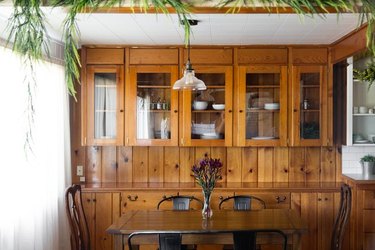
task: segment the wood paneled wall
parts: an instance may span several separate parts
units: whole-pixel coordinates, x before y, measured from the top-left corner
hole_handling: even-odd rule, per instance
[[[336,148],[324,147],[269,147],[265,148],[241,147],[114,147],[94,147],[90,146],[74,150],[72,162],[73,181],[78,182],[78,178],[75,175],[77,165],[84,165],[86,182],[194,182],[190,172],[191,166],[206,155],[212,157],[221,159],[224,164],[222,182],[302,182],[306,183],[315,182],[331,182],[340,181],[341,169],[341,155]]]

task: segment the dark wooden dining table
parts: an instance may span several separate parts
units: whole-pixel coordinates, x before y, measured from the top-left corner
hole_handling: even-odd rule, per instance
[[[122,217],[117,220],[107,229],[107,233],[114,235],[114,249],[119,250],[123,250],[127,242],[128,236],[133,233],[180,233],[182,236],[182,244],[233,244],[233,238],[231,232],[235,231],[254,230],[258,231],[279,230],[288,235],[288,244],[292,245],[294,249],[299,250],[301,247],[301,235],[307,232],[307,224],[303,221],[296,211],[288,209],[261,209],[263,210],[247,211],[219,210],[215,211],[212,217],[207,220],[202,219],[201,211],[196,210],[184,211],[158,210],[139,210],[126,212]],[[134,240],[134,244],[138,245],[143,244],[158,244],[158,238],[154,235],[144,237],[140,237]],[[275,240],[266,236],[257,237],[257,243],[262,244],[262,240],[269,243]]]

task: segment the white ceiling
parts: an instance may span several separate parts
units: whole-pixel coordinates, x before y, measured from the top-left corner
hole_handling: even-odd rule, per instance
[[[358,23],[358,16],[354,14],[329,14],[323,19],[317,16],[313,18],[307,17],[302,18],[294,14],[198,14],[192,16],[201,22],[192,28],[193,34],[191,40],[191,45],[252,45],[275,44],[331,44],[356,28]],[[173,14],[167,16],[163,14],[122,14],[97,13],[93,14],[79,14],[78,23],[81,35],[81,44],[155,45],[184,45],[184,34],[183,27],[179,24],[177,15]],[[48,22],[48,31],[54,39],[61,40],[62,34],[62,24],[66,14],[63,9],[54,9],[46,8],[45,11]],[[0,27],[2,38],[7,37],[3,30],[6,25],[6,21],[12,10],[8,7],[0,7]]]

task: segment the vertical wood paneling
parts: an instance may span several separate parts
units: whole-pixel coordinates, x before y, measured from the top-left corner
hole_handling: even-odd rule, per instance
[[[133,182],[147,182],[148,180],[148,147],[133,147]]]
[[[77,97],[77,101],[72,97],[69,98],[70,118],[70,125],[71,137],[70,135],[71,143],[71,155],[72,177],[72,183],[79,183],[79,176],[76,175],[76,167],[79,165],[85,168],[86,166],[85,162],[86,148],[81,145],[82,134],[81,123],[81,107],[80,103],[81,91],[81,85],[77,84],[76,87],[77,92],[76,97]],[[84,168],[84,173],[86,172]]]
[[[195,162],[199,162],[199,161],[207,156],[207,157],[211,157],[210,147],[196,147],[195,150]]]
[[[341,181],[342,179],[342,152],[342,148],[335,148],[334,150],[336,153],[335,161],[336,175],[336,179],[337,181]]]
[[[289,182],[304,182],[305,180],[305,172],[304,174],[305,166],[305,148],[303,148],[297,147],[299,148],[289,148]]]
[[[321,150],[321,166],[320,181],[323,182],[332,182],[336,181],[336,154],[334,148],[327,147],[322,147]]]
[[[151,182],[163,182],[164,180],[164,148],[162,147],[149,147],[149,156],[148,160],[149,160],[148,166],[149,170],[149,176],[148,181]]]
[[[258,148],[258,182],[272,182],[273,180],[274,157],[274,148]]]
[[[191,167],[206,155],[215,158],[220,158],[224,164],[222,173],[223,177],[222,182],[323,182],[333,182],[341,179],[341,154],[337,148],[325,147],[270,147],[266,148],[252,147],[116,147],[85,147],[86,162],[85,169],[86,182],[190,182],[194,182],[191,172]],[[71,170],[75,170],[74,165]]]
[[[318,203],[318,229],[319,233],[318,240],[318,249],[331,249],[330,247],[331,239],[331,235],[333,230],[334,218],[334,194],[332,193],[321,193],[317,195],[319,196]]]
[[[242,182],[257,182],[258,180],[258,152],[257,148],[245,147],[247,148],[243,148],[242,153]]]
[[[109,146],[107,147],[103,147],[102,150],[102,182],[116,182],[117,163],[116,162],[116,147],[114,146]]]
[[[91,146],[86,148],[87,150],[86,154],[87,158],[86,161],[87,165],[86,170],[86,174],[87,182],[101,182],[101,147],[95,146]]]
[[[191,168],[195,162],[194,149],[195,148],[185,147],[180,147],[180,182],[194,182],[194,178],[191,175]]]
[[[241,182],[241,177],[242,173],[241,168],[242,158],[241,160],[242,154],[242,149],[237,147],[229,147],[231,148],[227,148],[227,182]]]
[[[165,147],[164,150],[164,182],[179,182],[180,180],[180,165],[179,158],[180,160],[179,148],[177,147]]]
[[[117,160],[118,166],[117,175],[117,181],[120,182],[131,182],[133,181],[132,176],[132,170],[133,170],[132,166],[133,164],[132,147],[118,147],[117,150]]]
[[[218,182],[226,182],[226,174],[225,174],[227,170],[227,164],[226,160],[227,156],[226,157],[227,152],[225,147],[214,147],[212,148],[211,149],[211,157],[214,158],[219,158],[223,164],[222,173],[222,179]]]
[[[276,182],[288,182],[289,176],[289,152],[288,148],[284,147],[280,147],[278,148],[274,148],[274,155],[275,159],[274,164],[274,176],[273,181]]]
[[[302,234],[302,240],[301,249],[318,249],[317,246],[318,237],[317,232],[318,232],[317,217],[317,198],[318,198],[316,193],[301,193],[301,216],[304,221],[307,222],[308,228],[308,233],[306,234]]]
[[[321,151],[319,147],[307,147],[305,153],[305,166],[306,182],[319,182],[320,168],[320,151]]]

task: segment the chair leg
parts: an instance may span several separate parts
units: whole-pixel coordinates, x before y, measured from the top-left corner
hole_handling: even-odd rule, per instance
[[[256,250],[256,232],[235,232],[234,234],[233,232],[234,250]]]
[[[181,250],[181,234],[159,234],[159,249],[162,250]]]

